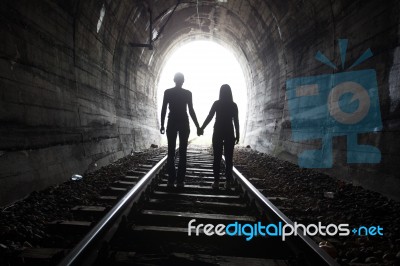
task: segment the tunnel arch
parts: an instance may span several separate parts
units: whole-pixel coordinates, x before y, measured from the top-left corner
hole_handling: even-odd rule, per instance
[[[0,142],[0,163],[4,171],[0,176],[0,206],[23,197],[31,191],[67,180],[71,174],[94,170],[96,165],[101,166],[159,141],[156,108],[157,78],[165,57],[178,43],[200,38],[210,39],[230,48],[246,68],[248,84],[248,113],[244,141],[254,149],[296,163],[300,152],[321,146],[321,140],[302,143],[293,141],[286,95],[286,80],[297,77],[339,73],[314,59],[316,52],[320,51],[336,64],[341,65],[337,39],[349,39],[346,62],[352,63],[369,47],[375,55],[353,70],[376,69],[383,128],[380,132],[359,134],[359,142],[377,146],[382,152],[381,164],[351,165],[346,162],[346,141],[340,137],[333,140],[334,168],[321,170],[328,174],[380,192],[395,198],[399,195],[400,180],[398,176],[399,143],[393,143],[399,132],[399,107],[392,104],[399,101],[397,80],[399,39],[399,3],[394,0],[384,1],[340,1],[318,0],[296,1],[230,0],[223,2],[209,0],[193,1],[126,1],[96,0],[82,1],[44,0],[38,3],[6,0],[1,2],[1,12],[4,22],[1,27],[5,42],[1,43],[1,110],[0,119],[3,138]],[[154,43],[154,49],[131,47],[130,43],[148,43],[149,7],[154,15],[154,30],[161,34]],[[104,5],[104,15],[100,29],[96,28]],[[197,24],[197,1],[201,26]],[[175,6],[175,12],[165,25]]]
[[[195,39],[189,38],[185,40],[177,40],[176,45],[169,50],[170,54],[166,56],[157,78],[158,100],[158,118],[160,119],[161,108],[164,90],[173,86],[172,77],[176,71],[182,72],[185,76],[185,81],[184,88],[188,89],[192,92],[194,109],[196,113],[197,119],[200,124],[205,120],[213,101],[218,99],[218,90],[221,85],[227,83],[231,86],[234,100],[238,106],[239,112],[240,135],[242,140],[244,135],[244,131],[248,105],[247,104],[247,97],[250,80],[246,79],[245,70],[249,71],[239,63],[238,59],[230,49],[225,45],[212,39],[202,36]],[[211,144],[211,139],[212,125],[206,131],[203,137],[194,140],[194,145],[206,145]],[[194,125],[190,119],[191,129],[190,139],[196,137],[196,131]],[[166,139],[162,138],[161,143],[166,145]]]
[[[246,95],[249,95],[248,91],[252,86],[252,82],[250,68],[246,59],[239,49],[237,49],[224,42],[224,41],[217,38],[212,38],[207,35],[195,35],[193,36],[183,36],[179,39],[174,41],[166,51],[161,62],[155,71],[156,75],[156,83],[154,84],[159,84],[162,72],[166,64],[173,54],[186,45],[192,42],[201,41],[210,41],[215,43],[226,49],[235,57],[239,64],[241,68],[244,77],[245,85]],[[247,114],[248,105],[246,100],[246,105],[245,109],[246,113],[244,121],[241,121],[241,127],[246,128]],[[242,132],[243,133],[242,138],[246,137],[244,129]]]
[[[263,72],[256,69],[265,69],[269,70],[262,58],[266,50],[254,53],[257,49],[255,43],[259,42],[256,37],[265,40],[266,37],[260,36],[249,27],[250,24],[243,21],[239,14],[228,7],[223,5],[216,7],[209,2],[205,2],[205,7],[200,8],[199,14],[202,21],[207,17],[203,12],[207,12],[222,13],[222,20],[229,16],[229,21],[235,21],[230,24],[220,23],[218,32],[214,31],[202,31],[193,17],[195,10],[195,4],[193,2],[177,10],[169,22],[168,26],[163,32],[159,42],[155,44],[160,55],[156,57],[163,59],[165,54],[169,54],[168,48],[193,40],[203,39],[215,41],[225,47],[232,51],[242,65],[247,83],[248,95],[249,100],[251,97],[251,93],[255,91],[254,87],[261,86],[269,80],[276,82],[271,87],[278,92],[273,95],[284,96],[284,85],[286,74],[285,60],[281,60],[278,58],[285,58],[284,52],[277,52],[275,47],[269,48],[275,50],[269,57],[272,62],[276,62],[278,66],[269,67],[274,70],[269,72],[280,72],[275,76],[284,77],[280,80],[269,77],[268,71]],[[277,21],[271,20],[272,26],[269,26],[265,29],[267,32],[266,36],[274,43],[278,33],[278,26],[274,24]],[[252,23],[257,24],[264,23],[259,21],[264,19],[260,15],[256,15]],[[203,23],[201,28],[209,28],[214,22],[207,18],[208,22]],[[192,22],[180,26],[179,21],[188,21],[192,17]],[[163,65],[156,60],[153,61],[156,69]],[[253,131],[258,126],[252,125],[249,131]],[[246,119],[244,139],[248,128]],[[248,101],[248,111],[253,103]],[[256,10],[253,6],[251,10]],[[269,7],[264,7],[265,11]]]

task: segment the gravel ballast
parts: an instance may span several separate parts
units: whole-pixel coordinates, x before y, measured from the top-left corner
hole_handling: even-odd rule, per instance
[[[234,165],[239,165],[238,170],[242,170],[247,178],[254,179],[253,183],[258,189],[262,189],[264,195],[271,197],[283,197],[284,199],[274,203],[284,208],[284,213],[294,222],[305,224],[316,224],[320,221],[322,225],[348,223],[350,229],[361,226],[381,226],[383,230],[383,236],[357,236],[351,232],[349,236],[318,236],[312,237],[316,243],[330,246],[329,251],[333,256],[337,256],[339,262],[344,265],[350,264],[357,265],[357,263],[375,265],[400,265],[400,203],[389,199],[379,194],[345,182],[310,169],[302,169],[296,165],[247,148],[235,148],[234,159]],[[329,243],[320,243],[327,240]]]
[[[93,172],[83,174],[83,178],[76,181],[70,180],[57,186],[53,186],[41,191],[31,193],[28,197],[9,206],[0,209],[0,265],[5,265],[6,258],[19,253],[21,251],[28,248],[49,247],[56,246],[67,247],[71,243],[63,243],[63,238],[59,235],[50,233],[47,229],[48,223],[59,220],[73,220],[73,215],[71,209],[76,206],[81,205],[90,205],[110,207],[107,203],[103,203],[99,202],[98,198],[105,189],[113,182],[118,180],[125,175],[127,171],[135,168],[140,164],[145,164],[147,160],[161,153],[166,154],[166,148],[152,148],[143,151],[133,153]]]
[[[301,169],[296,165],[247,148],[235,147],[234,163],[243,174],[267,197],[279,197],[274,202],[292,221],[306,225],[320,222],[324,225],[347,223],[350,229],[360,226],[382,226],[384,236],[357,236],[352,233],[348,236],[313,236],[312,238],[316,243],[328,246],[329,253],[333,256],[343,265],[400,265],[400,203],[389,199],[379,194],[328,176],[309,169]],[[2,266],[8,256],[14,255],[25,249],[41,247],[51,247],[56,244],[62,243],[63,238],[56,234],[51,234],[46,228],[47,224],[56,220],[73,220],[72,208],[78,205],[92,205],[110,207],[107,203],[99,203],[98,198],[101,194],[111,183],[120,179],[128,170],[132,170],[140,164],[145,164],[147,159],[166,152],[166,148],[153,148],[123,158],[111,164],[96,171],[83,174],[83,179],[76,181],[69,181],[42,191],[32,193],[27,198],[7,207],[0,208],[0,262]],[[65,248],[72,243],[65,243]]]

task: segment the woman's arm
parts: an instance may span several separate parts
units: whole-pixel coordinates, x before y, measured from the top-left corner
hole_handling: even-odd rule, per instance
[[[216,106],[215,108],[216,102],[214,102],[206,119],[201,127],[202,130],[204,130],[210,122],[212,119],[216,111]]]
[[[234,106],[234,117],[233,115],[234,124],[236,135],[235,140],[235,144],[238,144],[240,137],[239,121],[238,116],[238,109],[236,103]]]

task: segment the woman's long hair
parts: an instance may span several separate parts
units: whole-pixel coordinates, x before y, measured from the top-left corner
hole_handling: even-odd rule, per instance
[[[233,98],[231,88],[228,84],[225,84],[221,86],[220,91],[219,100],[227,102],[233,102]]]

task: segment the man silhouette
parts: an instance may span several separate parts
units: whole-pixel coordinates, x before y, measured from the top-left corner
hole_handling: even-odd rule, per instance
[[[169,177],[168,180],[168,187],[173,187],[176,179],[177,182],[177,187],[184,187],[184,181],[186,170],[186,157],[189,134],[190,134],[190,129],[188,116],[186,111],[189,106],[189,113],[199,132],[200,129],[192,103],[192,93],[188,90],[182,88],[184,81],[184,75],[181,73],[176,73],[174,77],[175,87],[165,90],[164,95],[161,116],[161,124],[160,133],[164,135],[165,131],[164,124],[167,106],[169,104],[169,112],[167,128],[168,150],[167,168]],[[175,165],[175,157],[176,139],[179,132],[179,158],[178,173],[176,176]]]

